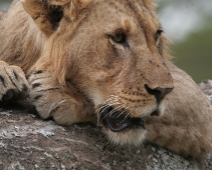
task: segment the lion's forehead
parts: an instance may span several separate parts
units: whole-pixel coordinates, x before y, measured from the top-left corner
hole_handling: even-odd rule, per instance
[[[147,27],[152,30],[155,31],[160,25],[154,12],[152,8],[148,7],[147,6],[143,1],[146,1],[144,0],[124,0],[126,1],[120,0],[115,0],[117,1],[111,0],[107,0],[101,1],[103,0],[98,0],[94,3],[95,4],[91,6],[93,15],[95,15],[99,20],[97,21],[104,22],[109,21],[115,25],[116,24],[120,26],[121,25],[125,26],[126,22],[124,21],[128,20],[128,25],[131,24],[131,26],[140,27],[144,29]]]

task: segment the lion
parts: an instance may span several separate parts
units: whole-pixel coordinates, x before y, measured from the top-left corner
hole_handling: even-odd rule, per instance
[[[166,148],[184,156],[189,156],[195,159],[203,158],[212,152],[212,125],[211,121],[212,107],[209,102],[190,76],[172,63],[168,47],[168,41],[154,11],[156,5],[150,0],[59,0],[14,0],[8,11],[2,17],[0,24],[0,52],[1,64],[0,80],[1,86],[1,102],[8,102],[25,98],[29,94],[30,101],[35,107],[41,118],[46,119],[51,118],[60,125],[70,125],[81,122],[92,122],[101,127],[112,143],[123,145],[141,145],[145,140]]]

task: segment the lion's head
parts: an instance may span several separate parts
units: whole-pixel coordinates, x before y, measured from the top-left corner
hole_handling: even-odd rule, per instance
[[[144,122],[147,115],[161,115],[166,108],[167,94],[171,92],[173,88],[173,80],[166,65],[168,64],[168,55],[164,49],[166,39],[162,33],[163,31],[153,11],[153,3],[149,0],[44,0],[25,0],[23,3],[25,9],[32,17],[40,29],[46,36],[47,38],[43,53],[36,65],[47,69],[58,78],[59,83],[64,86],[68,83],[74,84],[76,88],[84,94],[85,98],[90,100],[95,107],[99,123],[112,141],[122,144],[138,144],[143,139],[145,132]],[[33,2],[35,6],[28,4]]]

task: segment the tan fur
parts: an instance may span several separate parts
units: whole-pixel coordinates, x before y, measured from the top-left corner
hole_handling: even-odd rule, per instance
[[[3,16],[4,12],[0,10],[0,18]]]
[[[159,118],[157,117],[148,117],[146,123],[147,134],[146,136],[147,140],[151,142],[167,148],[181,154],[181,155],[194,157],[205,156],[211,152],[212,146],[212,137],[211,133],[212,127],[212,108],[209,102],[206,97],[199,88],[192,80],[187,74],[175,66],[173,64],[170,68],[174,81],[174,85],[175,87],[172,93],[169,97],[170,102],[169,102],[167,107],[163,116]]]
[[[24,10],[20,0],[15,0],[9,9],[0,21],[0,38],[1,36],[0,43],[0,58],[9,64],[14,64],[21,67],[25,73],[29,70],[29,69],[41,55],[42,47],[45,41],[45,37],[39,30],[35,25],[34,22],[28,15]]]
[[[212,149],[212,135],[210,121],[212,109],[203,94],[189,76],[171,63],[169,54],[166,45],[167,39],[163,34],[156,39],[156,33],[161,27],[153,10],[154,6],[151,0],[74,0],[22,0],[15,0],[0,22],[0,58],[10,64],[20,66],[27,75],[30,86],[30,99],[43,119],[53,117],[58,124],[69,125],[79,122],[98,122],[112,142],[122,144],[137,144],[141,143],[145,135],[148,140],[181,154],[195,158],[207,155]],[[113,132],[104,125],[100,119],[101,110],[107,109],[109,105],[128,117],[135,118],[145,117],[156,111],[161,115],[165,111],[163,117],[148,117],[146,124],[147,132],[141,127],[133,126],[120,132]],[[174,86],[174,91],[161,98],[159,104],[155,96],[151,93],[157,89],[171,90]],[[126,36],[126,44],[117,43],[113,38],[117,32],[123,32]],[[188,144],[182,145],[185,139]]]

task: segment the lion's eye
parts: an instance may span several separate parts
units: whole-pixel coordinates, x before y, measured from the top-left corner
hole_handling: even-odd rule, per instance
[[[163,32],[163,31],[164,30],[161,29],[157,30],[157,31],[155,35],[155,41],[157,41]]]
[[[116,42],[117,43],[125,43],[126,41],[126,37],[125,33],[124,33],[120,31],[117,32],[113,35],[111,36],[112,40]]]

